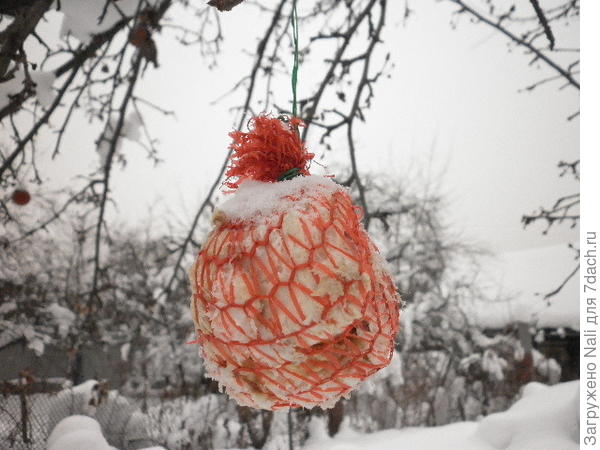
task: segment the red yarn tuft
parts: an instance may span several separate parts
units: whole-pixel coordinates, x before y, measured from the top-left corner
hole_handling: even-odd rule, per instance
[[[230,148],[234,151],[231,159],[232,163],[227,169],[225,185],[232,189],[237,189],[242,182],[248,179],[270,182],[278,181],[281,176],[292,169],[297,168],[300,175],[309,175],[308,166],[309,161],[313,159],[314,154],[308,153],[304,144],[297,131],[297,126],[305,126],[301,119],[293,117],[288,124],[276,118],[261,115],[253,118],[250,124],[250,129],[248,133],[237,131],[229,133],[233,140]]]

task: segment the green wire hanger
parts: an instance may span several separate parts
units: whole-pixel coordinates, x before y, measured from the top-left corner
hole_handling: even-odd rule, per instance
[[[298,25],[298,18],[296,4],[296,0],[293,0],[292,8],[291,21],[293,40],[294,52],[294,56],[292,74],[291,78],[292,90],[292,116],[296,117],[298,112],[297,109],[297,85],[298,77],[299,55],[298,42],[299,38]]]

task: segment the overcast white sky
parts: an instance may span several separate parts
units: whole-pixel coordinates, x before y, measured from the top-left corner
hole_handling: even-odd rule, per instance
[[[578,94],[572,89],[557,90],[557,85],[545,86],[531,93],[518,93],[520,89],[549,73],[528,65],[529,59],[518,51],[507,52],[506,39],[483,25],[474,25],[463,20],[456,31],[449,26],[451,6],[433,1],[422,1],[411,5],[416,12],[405,25],[391,19],[384,39],[396,65],[391,78],[382,80],[378,86],[373,108],[359,134],[358,162],[367,169],[388,172],[397,176],[416,166],[427,168],[429,160],[433,161],[432,173],[443,174],[442,186],[449,201],[449,221],[468,238],[476,239],[501,252],[548,245],[572,239],[577,233],[558,228],[545,237],[534,230],[523,231],[519,218],[541,205],[550,205],[558,196],[577,190],[576,183],[558,178],[557,161],[578,158],[578,119],[568,123],[566,117],[578,110]],[[234,124],[228,109],[241,98],[232,95],[214,106],[209,103],[228,89],[249,67],[252,60],[241,52],[255,46],[254,37],[246,25],[255,21],[243,6],[221,16],[226,42],[217,69],[209,70],[192,48],[185,48],[163,41],[160,49],[161,70],[147,72],[141,91],[162,106],[177,112],[177,119],[159,118],[151,123],[153,131],[160,140],[164,163],[153,171],[137,149],[126,150],[131,158],[125,177],[116,183],[124,214],[144,215],[148,204],[158,199],[176,211],[182,209],[192,214],[218,169],[229,142],[227,134]],[[312,75],[301,69],[300,90],[313,88]],[[558,36],[578,41],[578,26],[573,26]],[[390,18],[401,17],[401,2],[391,2]],[[334,153],[326,155],[325,162],[333,163],[338,156]],[[319,155],[318,145],[310,149]],[[265,16],[257,16],[255,20],[267,20]]]
[[[577,239],[577,231],[557,227],[546,237],[534,229],[523,231],[520,216],[579,189],[574,181],[559,179],[556,164],[562,159],[570,161],[579,157],[579,120],[567,121],[567,117],[578,110],[578,92],[570,88],[559,90],[559,85],[548,85],[524,94],[517,91],[551,73],[545,68],[537,69],[520,50],[507,51],[507,39],[488,27],[461,20],[456,30],[450,28],[451,13],[455,8],[447,2],[422,0],[410,2],[414,13],[404,25],[401,20],[404,1],[390,1],[388,26],[384,35],[386,50],[391,51],[395,67],[390,77],[378,83],[372,108],[358,133],[358,163],[367,170],[384,171],[397,177],[409,174],[418,183],[420,171],[442,177],[440,183],[448,201],[447,222],[468,241],[476,241],[501,254],[553,245],[557,250],[562,243]],[[160,140],[162,164],[154,169],[137,146],[126,141],[123,147],[128,159],[127,169],[114,171],[113,193],[119,204],[118,216],[132,223],[146,217],[151,205],[156,217],[189,221],[213,180],[225,155],[234,121],[229,108],[240,103],[242,92],[210,104],[248,72],[252,61],[246,50],[254,50],[257,34],[265,28],[268,17],[242,5],[221,16],[225,42],[217,67],[211,71],[194,46],[186,48],[168,39],[159,39],[160,70],[148,69],[138,92],[166,109],[177,111],[177,119],[148,115],[147,119],[154,136]],[[89,129],[84,118],[78,118],[65,142],[64,153],[70,156],[51,167],[51,174],[65,181],[76,174],[82,166],[94,171],[98,160],[92,144],[99,131]],[[530,277],[538,280],[569,272],[572,262],[562,253],[551,272],[542,260]],[[300,68],[300,97],[311,91],[318,76],[319,60],[311,60],[311,70]],[[579,36],[578,23],[565,30],[555,30],[560,46],[578,45]],[[334,165],[346,156],[327,152],[324,162]],[[283,78],[278,86],[289,90],[289,81]],[[310,149],[318,155],[324,150],[313,144]],[[171,17],[181,22],[186,17]]]

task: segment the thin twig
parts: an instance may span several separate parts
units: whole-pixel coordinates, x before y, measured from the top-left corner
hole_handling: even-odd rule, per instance
[[[573,78],[572,74],[567,71],[554,61],[547,56],[539,49],[530,43],[512,33],[499,23],[493,22],[469,6],[462,0],[448,0],[461,7],[461,12],[463,11],[467,12],[480,21],[496,29],[518,45],[524,47],[534,54],[536,58],[540,59],[557,72],[572,86],[579,90],[580,86],[579,82]]]
[[[107,155],[104,169],[103,186],[102,196],[99,207],[98,219],[96,225],[94,252],[94,269],[93,274],[92,289],[90,293],[90,302],[96,297],[98,284],[98,279],[100,267],[100,247],[102,235],[102,227],[104,223],[104,217],[109,190],[109,186],[112,164],[125,121],[125,115],[137,81],[138,81],[142,58],[141,53],[136,53],[127,90],[120,105],[118,118],[110,139],[109,150]],[[102,146],[102,141],[98,143]]]
[[[549,46],[550,50],[554,50],[555,42],[555,38],[548,22],[543,11],[540,6],[537,0],[529,0],[534,9],[541,25],[542,25],[545,34],[549,42]]]
[[[231,150],[229,150],[216,177],[207,194],[196,213],[187,235],[180,247],[179,253],[170,278],[163,292],[167,299],[170,294],[174,283],[186,253],[188,246],[192,240],[196,228],[200,218],[206,209],[212,202],[212,198],[216,190],[227,167],[231,154]],[[287,0],[281,0],[277,8],[273,14],[270,25],[265,34],[257,46],[255,62],[252,69],[250,77],[250,81],[240,120],[237,129],[240,130],[245,123],[247,115],[249,111],[258,72],[262,62],[267,45],[276,27],[280,20],[283,7]]]
[[[553,290],[550,292],[544,295],[544,300],[546,300],[558,294],[565,286],[578,272],[580,268],[579,264],[576,265],[576,266],[570,274],[564,279],[562,283]]]
[[[68,78],[60,89],[57,95],[52,103],[41,118],[38,120],[27,135],[20,139],[14,151],[4,160],[0,169],[0,180],[6,170],[11,167],[12,164],[16,158],[25,148],[28,143],[32,140],[43,125],[47,122],[54,111],[60,104],[63,96],[75,78],[80,66],[76,66],[71,72]]]

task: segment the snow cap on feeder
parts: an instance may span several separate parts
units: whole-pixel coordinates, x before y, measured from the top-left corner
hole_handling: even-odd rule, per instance
[[[271,410],[293,407],[332,407],[362,382],[390,363],[398,326],[400,299],[383,259],[362,226],[360,213],[346,190],[329,178],[310,175],[308,165],[313,155],[307,151],[297,131],[302,122],[297,117],[285,122],[265,115],[252,119],[250,132],[231,132],[233,153],[225,185],[235,193],[216,210],[214,218],[215,227],[206,240],[190,273],[193,292],[191,308],[207,373],[227,389],[227,393],[241,405]]]

